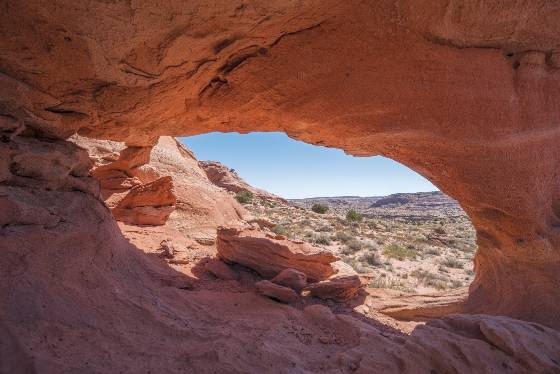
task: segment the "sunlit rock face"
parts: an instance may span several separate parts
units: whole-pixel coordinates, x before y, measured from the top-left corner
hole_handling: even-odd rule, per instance
[[[415,169],[461,203],[477,230],[479,250],[475,259],[476,276],[464,311],[499,314],[560,327],[560,238],[559,143],[560,103],[560,7],[552,2],[509,3],[466,1],[437,1],[355,2],[311,1],[303,3],[276,1],[247,4],[240,1],[139,3],[32,1],[4,2],[0,7],[0,109],[3,139],[12,143],[1,148],[0,182],[11,197],[37,190],[33,197],[19,196],[8,218],[2,209],[2,225],[19,224],[59,225],[56,217],[66,217],[64,212],[52,214],[46,207],[53,193],[63,193],[55,205],[73,217],[80,211],[90,212],[77,227],[81,230],[93,222],[105,222],[108,216],[87,179],[82,152],[72,148],[70,160],[57,154],[68,152],[64,139],[76,133],[91,137],[125,142],[132,150],[155,146],[159,135],[186,135],[217,131],[281,131],[306,142],[340,148],[354,155],[386,155]],[[36,141],[47,142],[49,150],[37,156],[38,148],[23,144]],[[114,235],[114,227],[108,222],[99,235]],[[13,133],[21,133],[25,140],[10,140]],[[18,239],[20,248],[30,243]]]

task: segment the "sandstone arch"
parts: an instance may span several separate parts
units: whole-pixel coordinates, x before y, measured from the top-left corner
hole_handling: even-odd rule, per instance
[[[39,135],[63,138],[75,133],[98,138],[124,141],[131,146],[151,146],[159,135],[186,135],[214,131],[281,131],[306,142],[341,148],[354,155],[382,154],[397,160],[428,177],[445,192],[459,200],[478,231],[479,250],[476,257],[476,278],[471,288],[467,311],[502,314],[558,327],[560,308],[559,176],[560,70],[560,7],[552,3],[444,2],[384,1],[372,3],[317,1],[303,3],[271,2],[250,3],[222,1],[211,4],[174,1],[163,4],[94,2],[77,4],[63,0],[55,2],[32,1],[3,3],[0,18],[0,109],[5,122],[23,123]]]

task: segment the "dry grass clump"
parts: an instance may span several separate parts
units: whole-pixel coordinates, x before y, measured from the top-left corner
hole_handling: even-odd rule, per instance
[[[459,269],[463,269],[464,265],[464,263],[458,259],[453,257],[446,257],[445,259],[441,261],[441,265],[450,268]]]
[[[411,259],[415,258],[417,254],[416,250],[412,247],[405,247],[398,244],[392,244],[384,248],[383,253],[384,255],[390,258],[399,259],[397,260],[402,261],[405,259]]]

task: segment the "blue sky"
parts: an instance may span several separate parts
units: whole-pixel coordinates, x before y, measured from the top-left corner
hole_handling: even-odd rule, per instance
[[[299,198],[325,196],[380,196],[400,192],[435,191],[436,187],[420,175],[401,164],[383,157],[355,157],[344,154],[342,150],[316,146],[294,140],[282,133],[252,133],[248,134],[228,133],[211,133],[202,135],[178,138],[193,151],[199,160],[211,160],[218,161],[236,170],[238,174],[250,184],[286,198]]]

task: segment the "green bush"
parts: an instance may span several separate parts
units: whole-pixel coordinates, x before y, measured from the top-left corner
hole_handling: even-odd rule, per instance
[[[354,222],[358,222],[362,221],[363,217],[362,214],[359,213],[353,209],[351,209],[347,212],[346,219],[349,221]]]
[[[328,207],[327,205],[316,203],[318,204],[314,204],[311,209],[312,211],[319,214],[323,214],[327,212],[329,208]]]
[[[416,256],[416,252],[413,248],[409,248],[403,247],[397,244],[391,244],[384,249],[383,254],[388,257],[397,259],[401,261],[407,258],[415,258]]]
[[[244,190],[237,192],[236,196],[235,194],[235,198],[239,203],[243,204],[246,204],[251,202],[253,198],[253,194],[250,191]]]

